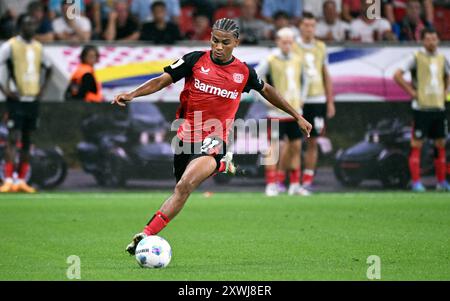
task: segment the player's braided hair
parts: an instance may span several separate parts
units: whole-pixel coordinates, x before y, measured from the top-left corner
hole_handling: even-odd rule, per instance
[[[219,30],[232,33],[233,34],[235,38],[239,38],[239,31],[240,29],[236,22],[234,20],[226,18],[220,18],[222,19],[218,19],[214,24],[212,28],[212,30]]]

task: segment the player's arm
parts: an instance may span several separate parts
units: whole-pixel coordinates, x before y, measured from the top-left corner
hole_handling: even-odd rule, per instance
[[[165,72],[161,74],[161,75],[146,82],[135,89],[129,92],[120,94],[116,96],[112,102],[112,104],[116,104],[120,106],[125,106],[127,102],[131,101],[135,98],[155,93],[159,91],[173,83],[172,76]]]
[[[332,118],[334,117],[336,112],[335,107],[334,95],[333,91],[332,80],[326,64],[324,64],[322,68],[323,79],[324,83],[325,92],[327,107],[327,118]]]
[[[301,129],[308,138],[310,136],[310,132],[313,126],[301,116],[276,90],[275,88],[268,84],[264,82],[264,86],[260,93],[266,100],[274,106],[282,110],[292,116],[298,123]]]
[[[45,68],[44,80],[42,85],[36,98],[38,101],[42,97],[50,82],[51,77],[52,73],[52,67],[45,67],[44,70]]]
[[[42,66],[45,71],[43,83],[36,98],[37,99],[39,100],[43,95],[48,86],[49,85],[52,74],[53,68],[52,69],[52,64],[50,60],[48,55],[44,52],[42,54]]]
[[[6,63],[9,58],[10,58],[11,54],[11,47],[9,43],[6,42],[1,45],[0,50],[0,68],[6,68]],[[1,81],[0,82],[0,92],[4,94],[7,98],[17,100],[15,99],[19,99],[19,96],[11,91],[10,90],[7,85],[10,76],[9,72],[6,72],[7,79],[5,81],[6,86],[5,87]]]
[[[411,96],[412,99],[415,99],[417,95],[417,91],[416,90],[412,84],[407,82],[404,78],[404,74],[405,72],[409,72],[415,68],[416,61],[415,60],[415,56],[411,54],[403,66],[397,70],[394,74],[394,80],[407,94]]]
[[[146,82],[137,88],[127,93],[120,94],[116,96],[112,102],[112,104],[117,104],[121,106],[125,106],[127,101],[128,102],[137,97],[153,94],[153,93],[157,92],[173,83],[175,83],[180,80],[192,74],[192,69],[194,65],[198,60],[206,52],[202,51],[195,51],[185,55],[171,65],[164,68],[164,72],[159,76]]]
[[[448,60],[446,59],[445,58],[444,73],[444,77],[445,75],[444,82],[444,87],[447,94],[450,92],[449,90],[450,84],[450,64]]]
[[[249,72],[249,77],[243,92],[248,92],[252,89],[258,91],[269,103],[278,108],[282,110],[292,116],[298,123],[302,131],[309,137],[312,125],[301,116],[297,112],[276,90],[276,89],[269,84],[262,81],[259,77],[256,71],[251,67],[247,65]]]
[[[403,74],[404,76],[404,71],[401,69],[399,69],[395,72],[394,77],[394,81],[407,93],[411,96],[411,98],[415,99],[417,95],[417,93],[413,86],[404,79]]]

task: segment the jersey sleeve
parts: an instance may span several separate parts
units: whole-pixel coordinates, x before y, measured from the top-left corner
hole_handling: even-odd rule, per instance
[[[308,76],[306,76],[306,70],[304,66],[305,65],[302,65],[301,70],[301,76],[300,80],[301,82],[301,98],[303,102],[306,100],[307,96],[309,90],[310,80]]]
[[[447,58],[446,57],[444,58],[445,62],[445,66],[444,71],[446,76],[450,76],[450,64]]]
[[[8,42],[6,42],[2,44],[0,48],[0,65],[6,64],[7,60],[10,59],[11,55],[11,44]]]
[[[327,47],[325,43],[323,43],[323,54],[324,52],[323,65],[327,67],[328,67],[329,63],[329,59],[328,54]]]
[[[42,66],[43,66],[48,69],[50,69],[52,67],[52,63],[50,59],[49,55],[45,50],[45,48],[44,48],[41,55],[42,56],[41,58]]]
[[[414,69],[415,69],[416,63],[415,56],[416,55],[412,54],[407,58],[407,61],[402,64],[400,68],[403,72],[409,72]]]
[[[244,92],[248,92],[253,89],[259,92],[264,88],[264,81],[259,77],[254,68],[246,64],[246,65],[249,70],[249,76],[245,87],[244,88]]]
[[[195,51],[187,54],[182,57],[169,66],[164,67],[164,72],[168,73],[171,76],[174,83],[192,74],[192,69],[195,64],[205,53],[204,51]]]
[[[269,63],[267,59],[263,59],[256,67],[255,70],[256,74],[262,78],[266,78],[267,75],[269,71]]]

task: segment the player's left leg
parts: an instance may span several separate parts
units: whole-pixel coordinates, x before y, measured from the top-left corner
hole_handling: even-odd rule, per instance
[[[309,188],[313,185],[314,177],[318,160],[318,137],[324,135],[326,126],[326,111],[327,113],[326,105],[322,104],[311,104],[307,108],[305,104],[305,118],[308,117],[307,119],[311,122],[313,126],[310,138],[306,139],[306,149],[304,159],[304,165],[305,167],[303,171],[302,184],[304,188]]]
[[[18,180],[14,184],[12,190],[16,192],[35,193],[36,189],[30,186],[26,183],[26,177],[28,174],[30,167],[30,159],[31,137],[32,131],[28,129],[22,130],[22,147],[20,151],[20,158],[18,170]]]
[[[4,182],[0,188],[0,192],[13,192],[13,188],[14,182],[13,183],[14,165],[14,158],[16,157],[17,147],[17,143],[20,139],[21,132],[17,129],[11,128],[9,130],[8,139],[6,145],[5,154],[4,161],[5,159],[4,170]]]
[[[442,138],[435,140],[435,157],[434,161],[435,169],[435,173],[437,181],[436,189],[440,191],[450,191],[450,185],[446,179],[447,174],[446,155],[446,140]]]
[[[437,181],[436,189],[439,191],[450,191],[450,185],[446,179],[447,175],[446,156],[446,140],[448,132],[448,126],[446,116],[444,111],[433,114],[434,116],[431,126],[429,135],[435,142],[435,150],[434,159],[435,173]]]
[[[302,139],[295,139],[288,142],[288,147],[290,151],[289,158],[289,163],[286,170],[289,170],[289,178],[290,184],[288,190],[288,195],[298,195],[307,196],[311,193],[305,189],[300,185],[301,165],[301,159]]]
[[[135,251],[138,242],[146,236],[158,234],[182,209],[191,193],[203,182],[212,175],[217,168],[217,160],[212,156],[201,156],[191,161],[187,166],[179,181],[178,181],[172,194],[162,205],[158,211],[153,216],[144,228],[142,233],[136,234],[132,242],[128,245],[126,250],[133,255]]]
[[[189,196],[200,184],[212,175],[217,167],[216,160],[211,156],[201,156],[191,161],[188,165],[180,180],[176,185],[173,193],[163,204],[159,211],[168,217],[169,220],[173,219],[183,207]],[[146,230],[148,235],[153,235],[158,233],[161,229],[153,229],[149,223],[145,230]]]
[[[304,165],[305,167],[303,173],[302,182],[303,186],[307,187],[311,187],[314,179],[314,174],[316,169],[318,158],[318,148],[317,137],[311,137],[306,140],[306,149],[304,159]]]
[[[301,195],[306,196],[310,194],[309,192],[300,185],[301,161],[302,139],[303,135],[296,121],[292,121],[287,123],[287,129],[286,133],[288,140],[286,143],[286,148],[288,151],[286,156],[286,160],[283,160],[284,165],[284,169],[289,171],[289,179],[290,183],[288,191],[288,195]]]
[[[290,152],[288,147],[286,147],[288,143],[284,141],[280,141],[280,157],[279,162],[277,166],[277,172],[276,177],[277,185],[277,189],[279,193],[283,193],[287,191],[285,184],[287,167],[289,164],[289,160]]]

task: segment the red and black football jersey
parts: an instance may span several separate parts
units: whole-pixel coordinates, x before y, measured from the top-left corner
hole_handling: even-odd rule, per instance
[[[171,65],[163,69],[171,76],[174,83],[185,77],[184,88],[180,95],[180,105],[177,112],[177,117],[184,120],[178,129],[177,134],[180,139],[186,142],[200,142],[209,136],[215,136],[226,142],[236,114],[240,101],[243,92],[248,92],[252,89],[260,91],[264,88],[264,82],[257,75],[253,68],[233,57],[231,61],[224,64],[215,63],[211,57],[211,51],[195,51],[185,55]]]

